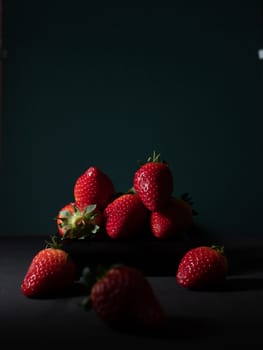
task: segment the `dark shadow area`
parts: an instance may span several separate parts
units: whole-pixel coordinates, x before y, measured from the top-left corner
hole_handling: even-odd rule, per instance
[[[247,277],[229,277],[222,283],[218,285],[213,286],[198,290],[198,292],[237,292],[248,291],[259,290],[263,290],[263,278]]]
[[[79,269],[80,276],[82,271],[86,267],[93,269],[99,264],[106,266],[118,263],[132,266],[142,270],[146,276],[167,276],[174,275],[178,264],[179,260],[192,245],[186,234],[180,237],[173,239],[159,240],[153,237],[149,238],[114,240],[107,239],[99,241],[95,240],[89,241],[68,240],[63,242],[63,247],[71,256],[76,262]]]
[[[61,291],[54,292],[41,296],[35,297],[33,298],[37,300],[60,299],[64,299],[76,297],[86,296],[88,292],[88,290],[85,286],[85,285],[79,282],[77,282],[68,288]]]
[[[222,292],[237,292],[257,290],[263,290],[263,279],[261,278],[249,277],[251,278],[241,277],[238,277],[234,278],[229,278],[220,286],[218,286],[216,290]]]
[[[180,316],[176,317],[168,316],[167,320],[161,329],[156,330],[144,330],[132,328],[126,329],[121,329],[113,328],[114,331],[121,334],[133,335],[138,337],[161,340],[162,339],[166,340],[173,339],[187,339],[192,340],[199,339],[206,336],[219,334],[222,328],[222,324],[219,325],[218,322],[200,318],[193,318]]]
[[[242,275],[240,274],[250,273],[263,272],[263,261],[262,246],[256,247],[248,247],[241,248],[229,248],[226,252],[228,258],[229,266],[229,274],[237,274]]]
[[[93,269],[98,263],[106,266],[112,264],[121,263],[133,266],[140,269],[148,276],[170,276],[174,275],[180,260],[187,251],[192,248],[203,245],[209,246],[216,245],[224,246],[224,252],[228,260],[229,266],[229,274],[243,274],[247,272],[263,271],[263,242],[259,242],[249,238],[241,240],[241,239],[221,237],[215,232],[211,232],[209,229],[202,225],[194,223],[190,230],[179,237],[162,240],[153,237],[146,233],[139,238],[118,240],[114,240],[107,238],[83,241],[75,240],[67,240],[63,241],[63,246],[77,263],[80,275],[83,268],[87,266]]]

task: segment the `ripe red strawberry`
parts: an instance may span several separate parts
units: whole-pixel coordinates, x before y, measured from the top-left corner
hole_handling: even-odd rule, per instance
[[[91,166],[80,176],[77,179],[74,185],[74,197],[75,201],[82,210],[88,206],[88,205],[95,204],[97,205],[98,209],[103,210],[111,201],[115,194],[115,188],[110,178],[103,172],[99,168]]]
[[[90,305],[102,321],[111,326],[121,328],[136,328],[152,330],[156,330],[162,327],[166,318],[164,311],[151,285],[140,270],[130,266],[124,265],[116,265],[104,270],[101,277],[96,277],[94,285],[91,282],[89,299]]]
[[[160,161],[160,154],[156,155],[154,151],[153,157],[148,158],[147,162],[144,164],[135,172],[133,182],[133,186],[135,190],[141,199],[146,208],[147,208],[151,211],[155,211],[161,209],[170,197],[173,191],[173,178],[172,173],[167,163]]]
[[[100,229],[103,223],[103,215],[101,211],[95,205],[91,205],[87,206],[84,210],[80,210],[77,204],[72,202],[64,206],[59,212],[56,218],[58,232],[62,239],[69,238],[71,239],[76,238],[78,239],[91,238],[95,237]]]
[[[105,227],[106,232],[108,236],[114,239],[118,239],[125,238],[137,235],[145,229],[148,222],[148,211],[145,207],[137,194],[126,193],[121,195],[114,200],[106,207],[104,211]]]
[[[24,277],[20,287],[22,294],[28,297],[41,297],[62,292],[72,285],[75,280],[77,271],[76,265],[67,252],[63,250],[53,238],[51,244],[37,253],[33,258]]]
[[[151,231],[155,237],[162,239],[172,237],[176,237],[181,234],[187,231],[190,227],[192,223],[193,219],[192,208],[190,204],[181,198],[177,198],[171,197],[165,205],[165,206],[158,211],[153,211],[150,215],[150,223]]]
[[[213,287],[220,284],[226,278],[228,269],[228,262],[226,257],[224,253],[223,247],[215,246],[200,246],[191,249],[184,255],[179,263],[176,275],[176,279],[179,285],[186,288],[193,289],[203,289]]]

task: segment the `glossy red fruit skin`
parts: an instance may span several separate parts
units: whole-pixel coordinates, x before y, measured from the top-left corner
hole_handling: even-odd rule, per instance
[[[53,293],[63,292],[67,288],[72,285],[76,278],[77,268],[75,263],[64,250],[55,248],[45,248],[38,252],[33,258],[30,264],[21,284],[21,290],[22,294],[28,297],[39,297],[49,295]]]
[[[122,328],[130,327],[137,327],[147,329],[159,329],[163,324],[165,320],[165,314],[160,303],[155,294],[150,284],[140,271],[132,267],[127,266],[113,267],[93,286],[90,295],[93,307],[98,317],[109,325]]]
[[[173,177],[170,169],[167,164],[160,162],[148,162],[143,165],[135,172],[133,182],[133,186],[137,194],[138,194],[146,208],[151,211],[156,211],[162,208],[172,194],[173,190]]]
[[[226,279],[228,268],[228,262],[226,256],[212,247],[200,246],[191,249],[184,255],[179,263],[178,268],[176,274],[176,280],[179,285],[186,288],[191,289],[204,289],[213,287],[218,285]]]
[[[190,205],[182,199],[176,198],[171,197],[168,201],[165,206],[158,211],[152,211],[150,217],[150,225],[152,234],[157,238],[162,239],[173,237],[177,237],[181,234],[186,232],[191,227],[193,220],[192,209]]]
[[[113,239],[119,239],[131,237],[136,236],[142,232],[147,228],[148,222],[149,213],[143,204],[138,195],[132,194],[127,193],[120,196],[113,201],[105,208],[104,213],[105,230],[109,237]]]
[[[113,183],[109,176],[103,172],[97,167],[91,166],[80,176],[77,179],[74,185],[74,198],[81,210],[87,206],[92,204],[96,204],[99,209],[102,210],[111,202],[114,197],[115,193],[115,188]]]

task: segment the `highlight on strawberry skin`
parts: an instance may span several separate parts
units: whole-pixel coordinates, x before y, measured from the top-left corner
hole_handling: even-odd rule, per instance
[[[148,211],[143,204],[137,194],[126,193],[121,195],[117,198],[112,201],[105,209],[103,213],[104,215],[105,229],[107,236],[114,240],[121,239],[129,238],[137,236],[142,233],[146,229],[148,228]]]
[[[179,263],[178,268],[176,274],[176,280],[179,285],[185,288],[196,290],[207,289],[214,288],[220,286],[226,279],[228,272],[228,260],[224,252],[224,246],[213,245],[211,246],[200,246],[190,249],[182,258]]]
[[[61,245],[57,240],[55,236],[51,236],[51,241],[47,243],[46,247],[37,252],[33,257],[21,282],[20,289],[23,295],[30,298],[46,297],[52,295],[59,295],[67,290],[72,286],[77,278],[77,266],[75,262],[67,252],[63,250]]]
[[[161,160],[160,155],[154,151],[152,157],[148,157],[147,161],[143,165],[142,163],[134,174],[133,181],[133,187],[136,192],[147,209],[151,211],[155,211],[161,209],[165,204],[172,194],[174,188],[173,179],[173,175],[171,170],[169,166],[166,162]]]
[[[159,239],[164,239],[172,237],[178,237],[183,234],[187,232],[191,227],[193,223],[193,211],[191,205],[183,199],[179,197],[172,197],[168,199],[166,204],[160,210],[156,211],[152,211],[150,214],[150,225],[151,231],[154,236]]]
[[[74,201],[80,206],[81,210],[89,205],[96,204],[98,209],[103,210],[111,202],[114,197],[116,193],[115,187],[110,177],[104,172],[99,168],[95,166],[90,166],[86,171],[79,176],[75,182],[73,189]]]

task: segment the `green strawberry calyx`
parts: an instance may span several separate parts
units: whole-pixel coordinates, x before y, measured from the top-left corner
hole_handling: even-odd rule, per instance
[[[161,157],[160,153],[156,153],[155,149],[153,152],[153,155],[148,157],[147,160],[147,162],[160,162],[160,157]]]
[[[138,161],[138,163],[139,167],[140,167],[145,164],[150,163],[163,163],[168,165],[167,161],[161,160],[161,154],[157,152],[154,150],[153,149],[153,154],[147,158],[146,162],[144,162]]]
[[[50,240],[46,240],[45,242],[46,244],[45,248],[62,249],[62,245],[61,241],[59,241],[57,236],[55,235],[51,235],[50,238]]]
[[[224,246],[218,245],[212,245],[211,248],[217,252],[222,255],[226,255],[225,254]]]
[[[72,204],[73,209],[73,213],[68,210],[62,210],[59,215],[59,220],[61,221],[59,225],[62,230],[63,230],[63,234],[62,239],[84,239],[90,237],[94,237],[100,228],[95,222],[95,218],[97,214],[95,210],[96,208],[96,204],[88,205],[84,210],[80,210],[76,205]]]

